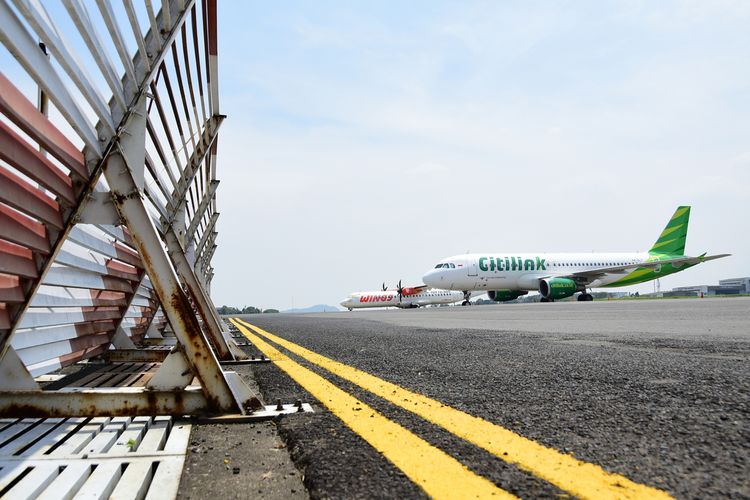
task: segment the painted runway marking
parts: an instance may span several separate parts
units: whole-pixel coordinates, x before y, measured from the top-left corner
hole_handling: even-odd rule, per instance
[[[634,482],[621,475],[607,472],[599,466],[576,459],[572,456],[547,447],[490,422],[445,405],[437,401],[316,353],[243,321],[242,323],[261,335],[305,359],[362,388],[441,427],[504,460],[578,497],[596,499],[606,498],[649,499],[659,498],[666,499],[672,497],[664,491]]]
[[[474,473],[454,458],[430,444],[398,424],[388,419],[371,407],[360,401],[310,370],[297,363],[251,332],[236,320],[231,320],[248,339],[281,369],[328,408],[351,429],[401,470],[430,496],[436,498],[482,498],[491,497],[513,499],[518,498],[499,488],[485,478]]]

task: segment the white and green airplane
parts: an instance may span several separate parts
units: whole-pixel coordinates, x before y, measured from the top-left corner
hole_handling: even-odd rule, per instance
[[[471,291],[486,291],[492,301],[513,300],[532,291],[540,291],[543,303],[572,296],[579,291],[578,301],[592,301],[593,297],[587,290],[593,288],[626,286],[657,279],[686,269],[700,263],[724,257],[731,254],[688,256],[684,254],[690,211],[690,206],[680,206],[676,211],[652,248],[646,253],[543,253],[528,254],[496,253],[458,255],[444,259],[424,275],[423,282],[429,287],[463,291],[465,296],[463,304],[467,306]]]

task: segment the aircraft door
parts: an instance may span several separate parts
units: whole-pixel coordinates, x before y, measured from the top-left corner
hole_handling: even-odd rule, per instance
[[[470,259],[467,263],[467,268],[468,276],[477,276],[478,274],[477,268],[477,264],[476,260]]]

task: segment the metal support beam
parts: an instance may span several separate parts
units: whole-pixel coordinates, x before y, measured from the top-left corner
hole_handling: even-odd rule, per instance
[[[200,388],[192,387],[177,391],[152,391],[145,388],[123,387],[99,389],[62,389],[58,391],[19,391],[11,393],[0,392],[0,418],[7,418],[121,416],[146,415],[208,415],[216,413],[214,405],[203,393]]]
[[[169,258],[165,253],[158,233],[144,204],[143,196],[132,173],[129,162],[145,163],[145,156],[136,159],[135,151],[145,139],[146,101],[144,96],[137,107],[137,112],[132,114],[130,118],[134,123],[125,124],[127,129],[141,130],[137,123],[142,120],[144,136],[124,135],[117,149],[109,158],[104,168],[104,174],[112,193],[115,207],[132,234],[134,244],[142,258],[147,273],[161,302],[164,311],[180,343],[185,350],[186,357],[204,389],[217,410],[240,411],[216,358],[203,335],[188,298],[183,291]]]

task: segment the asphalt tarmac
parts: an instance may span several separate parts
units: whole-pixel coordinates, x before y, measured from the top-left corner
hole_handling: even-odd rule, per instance
[[[406,389],[438,401],[448,409],[463,412],[499,430],[508,430],[527,442],[616,474],[625,481],[648,487],[642,498],[661,491],[678,498],[750,498],[750,298],[688,300],[569,302],[334,313],[310,315],[247,315],[240,318],[282,339]],[[461,430],[435,424],[406,406],[399,406],[313,363],[314,357],[296,354],[270,338],[258,336],[292,359],[279,364],[253,365],[254,376],[266,402],[303,400],[314,404],[317,413],[286,417],[276,424],[312,498],[426,498],[426,490],[387,451],[377,450],[330,410],[331,402],[317,400],[280,368],[293,362],[311,370],[442,452],[501,490],[523,498],[558,497],[577,493],[564,481],[548,480],[532,460],[520,465],[501,453],[494,453],[459,435]],[[443,496],[461,496],[461,483]]]

